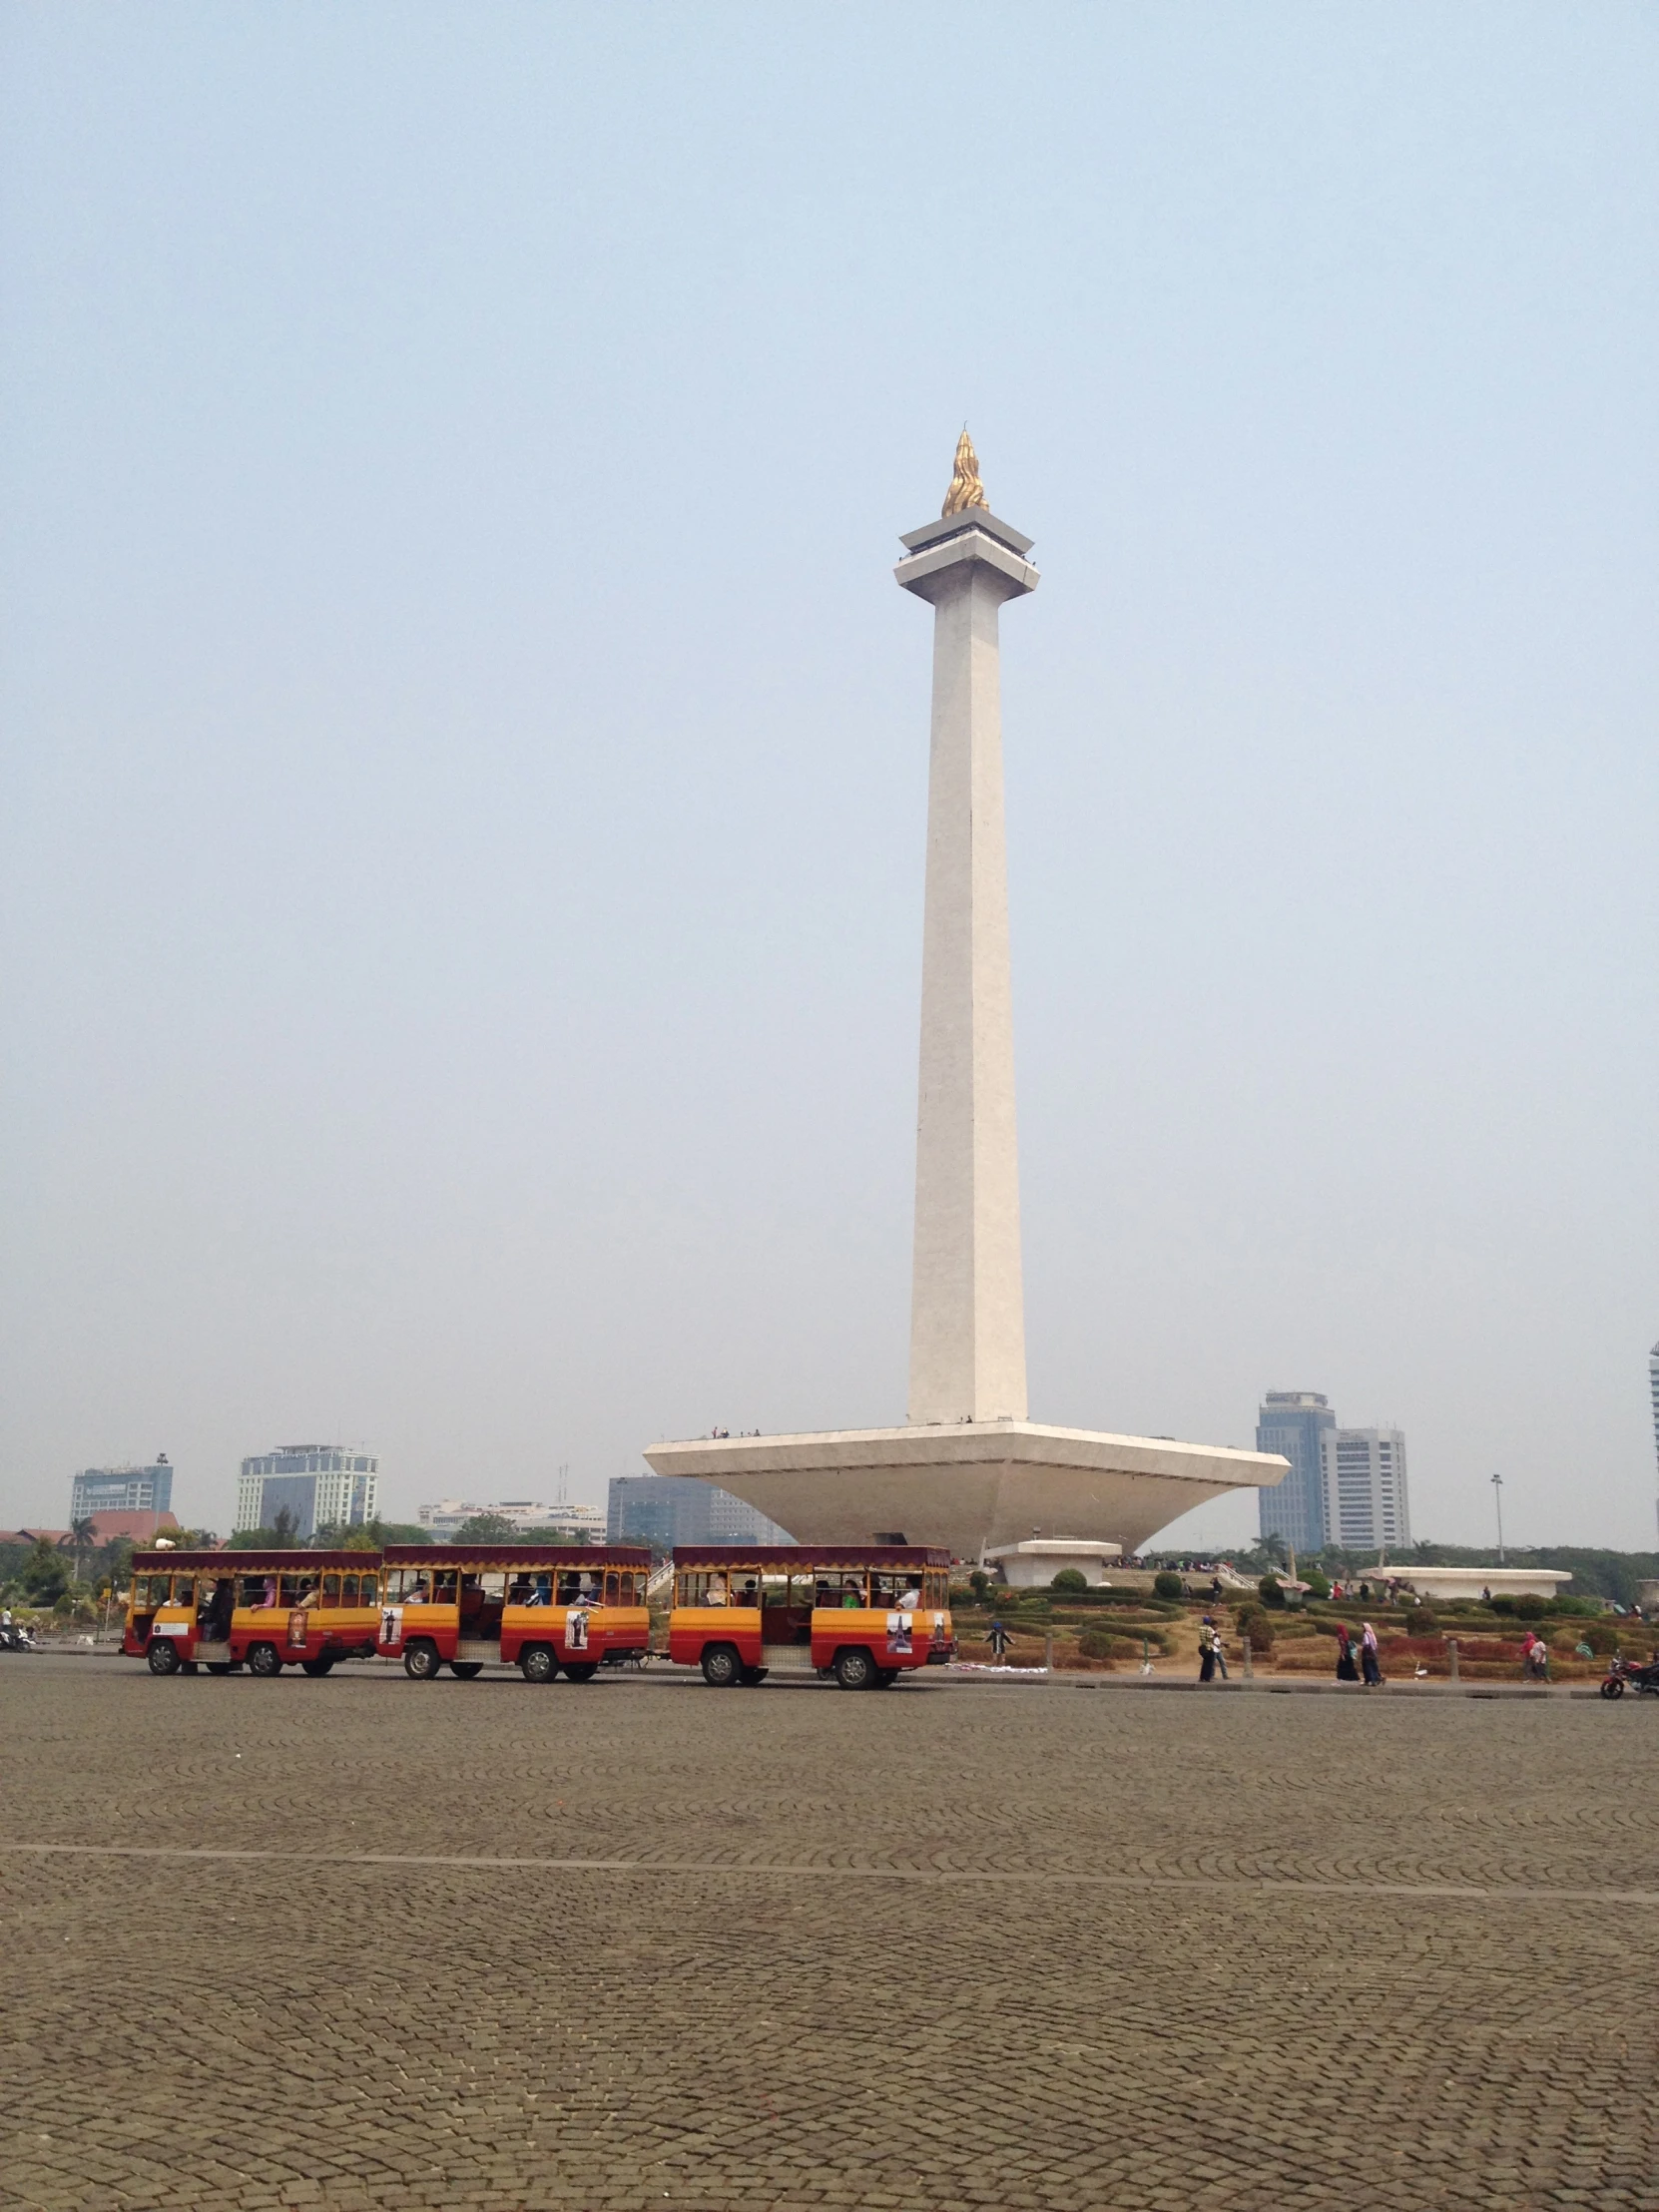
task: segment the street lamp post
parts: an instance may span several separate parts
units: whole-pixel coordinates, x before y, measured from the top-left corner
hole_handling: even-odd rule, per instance
[[[1500,1472],[1494,1471],[1490,1478],[1493,1488],[1497,1527],[1497,1543],[1500,1567],[1505,1561],[1501,1506],[1501,1493],[1503,1478]]]

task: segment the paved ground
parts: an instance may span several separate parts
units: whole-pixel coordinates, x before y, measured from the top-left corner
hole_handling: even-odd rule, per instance
[[[5,2009],[0,2025],[0,2204],[9,2209],[358,2207],[747,2212],[789,2207],[1305,2210],[1659,2206],[1654,2086],[1659,2013],[1659,1711],[1644,1703],[1159,1696],[1033,1684],[918,1684],[873,1697],[812,1686],[718,1693],[678,1678],[531,1689],[512,1679],[423,1685],[347,1669],[326,1681],[157,1680],[117,1661],[0,1661]]]

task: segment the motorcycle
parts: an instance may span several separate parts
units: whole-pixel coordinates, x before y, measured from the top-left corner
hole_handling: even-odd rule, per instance
[[[0,1624],[0,1650],[24,1653],[32,1653],[39,1650],[30,1629],[20,1623],[8,1621]]]
[[[1634,1688],[1639,1695],[1659,1695],[1659,1657],[1642,1664],[1616,1656],[1610,1661],[1608,1674],[1599,1687],[1599,1694],[1603,1699],[1614,1700],[1623,1697],[1627,1685]]]

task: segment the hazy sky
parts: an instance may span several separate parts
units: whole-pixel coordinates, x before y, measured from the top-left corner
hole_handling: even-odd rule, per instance
[[[0,1522],[63,1518],[74,1467],[170,1450],[183,1517],[228,1527],[237,1460],[285,1439],[360,1439],[380,1453],[390,1511],[439,1494],[601,1496],[656,1435],[890,1422],[904,1409],[930,613],[891,583],[898,534],[936,514],[964,416],[996,511],[1035,538],[1041,590],[1005,613],[1003,667],[1031,1392],[1035,1418],[1249,1444],[1264,1387],[1322,1388],[1347,1422],[1404,1427],[1416,1534],[1486,1541],[1497,1467],[1513,1539],[1653,1544],[1655,1475],[1645,1357],[1659,1330],[1655,841],[1659,676],[1659,12],[1640,5],[53,5],[0,10],[5,783]],[[1254,1496],[1202,1516],[1204,1537],[1254,1528]]]

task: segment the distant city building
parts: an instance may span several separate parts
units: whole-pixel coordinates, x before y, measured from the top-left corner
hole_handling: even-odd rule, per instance
[[[1258,1490],[1261,1536],[1277,1535],[1298,1552],[1319,1552],[1328,1540],[1323,1451],[1323,1439],[1337,1425],[1326,1395],[1312,1391],[1269,1391],[1264,1394],[1256,1432],[1256,1450],[1284,1456],[1292,1469],[1279,1486]]]
[[[601,1541],[606,1535],[606,1515],[597,1507],[575,1504],[548,1504],[536,1501],[510,1500],[483,1503],[448,1499],[418,1507],[418,1522],[434,1535],[452,1536],[466,1521],[485,1515],[497,1516],[509,1522],[517,1534],[532,1530],[551,1530],[571,1541]]]
[[[71,1522],[104,1513],[170,1515],[173,1470],[166,1453],[159,1453],[154,1464],[83,1469],[72,1478],[70,1516]]]
[[[245,1458],[241,1466],[234,1529],[271,1528],[283,1507],[294,1515],[296,1537],[307,1540],[319,1525],[361,1525],[375,1518],[378,1510],[378,1458],[346,1446],[321,1444],[280,1445],[272,1453]]]
[[[644,1543],[665,1554],[678,1544],[759,1543],[792,1544],[792,1535],[753,1506],[710,1484],[687,1477],[648,1475],[610,1479],[606,1531],[608,1542]]]
[[[1403,1433],[1395,1428],[1331,1428],[1323,1436],[1324,1508],[1329,1543],[1345,1548],[1402,1550],[1411,1547]]]

